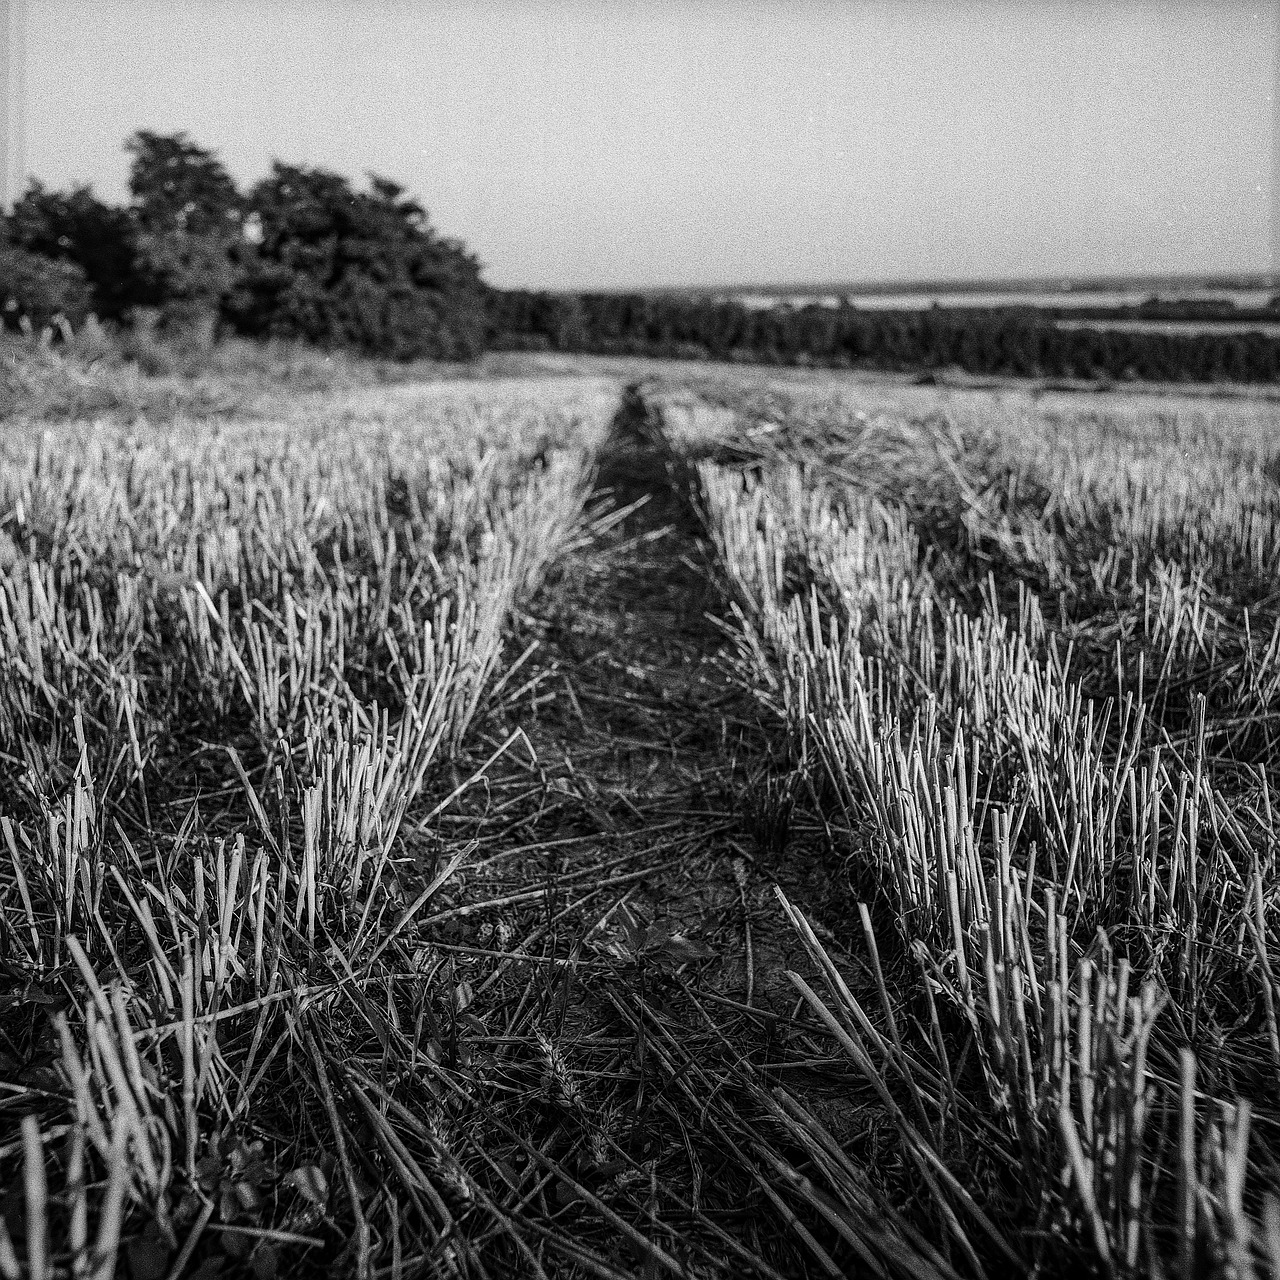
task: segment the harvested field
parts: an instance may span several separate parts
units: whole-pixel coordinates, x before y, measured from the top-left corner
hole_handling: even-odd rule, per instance
[[[534,377],[322,392],[186,417],[11,422],[0,450],[0,1276],[729,1276],[1280,1275],[1280,984],[1274,725],[1280,681],[1280,412],[1263,402],[1005,395],[654,366],[645,378]]]

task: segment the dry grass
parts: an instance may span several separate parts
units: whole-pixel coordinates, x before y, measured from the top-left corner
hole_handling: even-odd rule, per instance
[[[623,394],[607,379],[513,377],[391,386],[279,376],[246,377],[219,408],[176,377],[177,401],[114,399],[95,416],[53,409],[32,389],[0,453],[0,1277],[60,1275],[723,1276],[1280,1275],[1274,702],[1280,683],[1275,413],[1261,406],[938,393],[820,378],[687,375]]]
[[[229,338],[210,346],[174,344],[160,340],[144,329],[110,330],[91,319],[81,330],[55,343],[50,334],[22,336],[0,331],[0,417],[45,423],[103,418],[129,423],[143,418],[155,422],[194,417],[227,420],[245,416],[296,417],[303,406],[321,413],[329,395],[363,395],[371,401],[388,388],[447,382],[528,377],[552,372],[538,357],[495,352],[469,364],[380,360],[293,343]]]
[[[477,761],[468,753],[480,721],[520,691],[521,655],[508,647],[509,619],[582,528],[590,455],[610,420],[615,394],[598,384],[493,385],[422,390],[368,422],[338,403],[329,420],[190,425],[185,431],[100,423],[11,430],[4,441],[5,576],[0,601],[0,742],[5,780],[0,898],[5,974],[3,1110],[15,1136],[0,1151],[23,1206],[0,1241],[0,1274],[114,1274],[122,1228],[148,1213],[149,1233],[128,1238],[133,1274],[163,1274],[220,1237],[224,1254],[271,1272],[284,1245],[334,1254],[335,1212],[350,1226],[350,1264],[367,1273],[399,1209],[363,1194],[368,1134],[351,1129],[382,1084],[359,1077],[359,1045],[371,1034],[390,1052],[442,1057],[433,1005],[441,963],[421,953],[420,923],[471,848],[441,839],[444,811],[521,738],[517,731]],[[453,1217],[418,1162],[444,1169],[465,1208],[479,1195],[431,1127],[448,1124],[449,1096],[438,1092],[403,1124],[387,1122],[386,1102],[368,1105],[371,1133],[403,1181],[413,1239],[449,1237]],[[466,984],[445,987],[451,1057]]]
[[[792,981],[894,1121],[902,1179],[881,1181],[885,1197],[912,1202],[918,1223],[963,1274],[1019,1270],[1249,1275],[1276,1268],[1275,1088],[1280,1079],[1272,714],[1280,621],[1274,587],[1280,532],[1271,413],[1158,412],[1126,405],[1110,412],[973,412],[962,403],[924,418],[776,388],[771,395],[739,398],[728,448],[738,464],[702,466],[707,521],[738,608],[739,675],[786,728],[793,764],[864,880],[868,903],[847,934],[875,981],[861,1001],[799,910],[783,902],[824,982]]]

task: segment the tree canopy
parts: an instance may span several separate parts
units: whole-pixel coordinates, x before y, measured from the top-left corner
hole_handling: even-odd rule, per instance
[[[0,237],[0,324],[17,329],[24,321],[37,330],[52,325],[60,318],[73,326],[79,324],[92,310],[92,293],[79,266],[66,259],[45,256],[24,248],[5,237]]]
[[[239,326],[247,331],[302,338],[325,345],[343,346],[400,358],[427,356],[463,359],[479,354],[484,342],[485,312],[479,265],[460,243],[436,235],[422,206],[394,182],[374,175],[367,192],[355,190],[344,177],[322,169],[276,163],[270,175],[249,192],[248,205],[257,243],[255,257],[231,306]]]
[[[112,206],[97,197],[90,186],[80,186],[64,192],[48,190],[34,179],[7,219],[8,237],[15,246],[46,259],[76,266],[91,291],[90,307],[100,318],[118,320],[142,300],[135,268],[138,246],[138,227],[129,210]]]
[[[99,200],[88,186],[53,192],[34,181],[4,222],[12,250],[7,271],[23,288],[11,292],[18,310],[44,316],[72,306],[73,277],[99,317],[124,321],[151,308],[165,327],[211,334],[219,323],[248,334],[288,337],[395,358],[470,359],[483,349],[486,323],[485,294],[478,263],[461,242],[437,234],[423,206],[400,185],[382,176],[371,176],[368,190],[356,190],[343,176],[313,167],[276,162],[268,176],[243,193],[216,154],[181,133],[163,134],[142,130],[128,139],[130,204],[117,208]],[[13,251],[63,266],[42,271]],[[48,298],[39,299],[40,280],[48,281]]]

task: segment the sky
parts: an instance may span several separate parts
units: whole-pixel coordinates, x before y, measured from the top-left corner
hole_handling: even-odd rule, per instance
[[[136,129],[183,130],[219,153],[238,182],[251,183],[276,158],[326,167],[359,179],[372,170],[403,182],[425,203],[438,230],[463,239],[483,260],[487,280],[501,287],[606,288],[1264,271],[1273,268],[1279,4],[1229,0],[563,0],[310,0],[25,0],[25,171],[54,186],[86,182],[115,200],[125,196],[124,138]]]

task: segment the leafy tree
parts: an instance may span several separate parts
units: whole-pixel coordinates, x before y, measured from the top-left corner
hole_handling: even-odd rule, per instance
[[[182,132],[167,135],[141,130],[127,140],[126,149],[132,156],[129,187],[133,200],[132,210],[137,228],[136,270],[140,297],[160,308],[163,326],[192,333],[202,340],[211,340],[222,305],[238,282],[245,210],[244,199],[215,153],[197,145]]]
[[[244,201],[216,154],[192,142],[183,131],[168,136],[141,129],[126,142],[125,149],[133,156],[129,184],[136,214],[143,230],[153,233],[180,232],[192,236],[212,236],[224,240],[238,236],[244,216]]]
[[[271,174],[251,191],[248,204],[259,242],[255,259],[227,309],[240,329],[248,332],[306,339],[323,345],[346,346],[395,358],[471,358],[483,348],[485,333],[484,291],[477,262],[459,242],[440,237],[430,225],[425,210],[396,183],[373,176],[369,192],[355,191],[344,177],[321,169],[276,163]]]
[[[44,258],[78,267],[92,291],[91,308],[102,319],[120,319],[140,300],[134,268],[137,249],[137,227],[129,211],[108,204],[98,198],[89,186],[80,186],[66,192],[48,190],[34,179],[7,219],[8,236],[15,246]]]
[[[25,322],[36,329],[42,329],[62,318],[75,327],[83,321],[92,309],[92,295],[82,270],[72,261],[47,257],[30,251],[0,236],[0,321],[8,328],[19,329]]]

